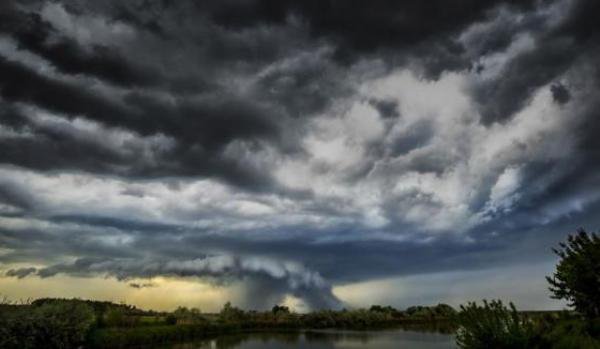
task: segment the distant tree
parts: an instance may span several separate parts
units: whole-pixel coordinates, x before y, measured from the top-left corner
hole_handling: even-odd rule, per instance
[[[200,309],[196,308],[178,307],[173,313],[169,314],[172,317],[168,317],[167,321],[172,322],[179,324],[197,324],[202,323],[206,321],[201,312]],[[175,320],[172,319],[175,318]]]
[[[285,306],[275,305],[272,309],[272,313],[276,315],[281,314],[289,314],[290,312],[289,307]]]
[[[244,319],[245,318],[245,314],[243,310],[231,305],[231,304],[232,303],[229,302],[225,303],[222,309],[219,314],[219,317],[221,321],[228,322],[238,322]]]
[[[384,306],[386,307],[379,305],[372,305],[369,310],[369,311],[374,312],[378,312],[385,313],[390,312],[394,309],[393,308],[389,306]]]
[[[451,317],[455,315],[456,314],[456,310],[448,304],[440,303],[433,308],[433,313],[434,311],[435,316],[447,317]]]
[[[552,250],[561,258],[556,268],[556,272],[550,277],[545,277],[550,284],[550,289],[553,294],[552,298],[568,300],[570,306],[588,318],[591,319],[600,317],[600,237],[595,233],[588,234],[585,230],[579,229],[576,234],[569,235],[566,242],[561,242],[558,248]]]
[[[166,314],[165,320],[164,320],[166,324],[171,325],[175,325],[177,322],[177,317],[173,314],[168,314],[167,316]]]
[[[133,315],[129,315],[124,308],[111,308],[106,311],[103,315],[101,323],[105,327],[135,327],[139,323],[140,317]]]

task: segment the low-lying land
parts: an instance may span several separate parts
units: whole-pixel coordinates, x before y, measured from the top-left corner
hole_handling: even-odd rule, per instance
[[[4,304],[0,306],[0,348],[7,348],[94,348],[128,348],[194,340],[221,334],[266,331],[288,331],[334,329],[368,330],[390,328],[401,328],[413,330],[453,333],[461,326],[477,331],[489,331],[478,336],[503,335],[516,342],[526,340],[528,344],[522,348],[598,348],[598,342],[585,334],[585,324],[578,314],[571,312],[518,312],[508,309],[498,302],[487,303],[483,306],[470,304],[458,311],[445,304],[433,306],[416,306],[401,310],[388,306],[373,306],[368,309],[342,310],[323,310],[302,314],[293,312],[284,306],[275,306],[269,311],[246,311],[227,303],[218,314],[203,313],[196,309],[181,307],[172,312],[145,311],[129,305],[74,299],[40,299],[26,304]],[[458,338],[466,342],[472,339],[462,336],[459,329]],[[563,343],[559,346],[552,346],[551,343]]]
[[[402,326],[416,328],[429,328],[436,331],[451,333],[454,329],[450,321],[457,311],[445,304],[429,307],[412,307],[402,311],[391,307],[373,306],[369,309],[343,310],[338,311],[323,310],[302,314],[291,312],[286,306],[274,306],[271,311],[245,311],[227,303],[219,313],[213,314],[202,313],[198,310],[181,307],[172,312],[145,311],[129,305],[73,299],[40,299],[26,304],[5,304],[0,307],[1,316],[0,323],[0,347],[4,348],[75,347],[82,344],[87,348],[118,348],[190,340],[210,335],[248,331],[277,330],[285,331],[307,329],[375,329]]]

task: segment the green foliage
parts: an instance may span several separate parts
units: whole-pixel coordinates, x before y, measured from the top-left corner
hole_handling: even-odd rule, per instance
[[[272,309],[272,313],[276,315],[281,314],[289,314],[290,312],[289,308],[287,306],[283,306],[275,305]]]
[[[457,314],[456,310],[448,304],[440,303],[433,308],[433,312],[435,316],[444,317],[449,317],[447,318],[453,317]]]
[[[104,324],[108,327],[120,327],[124,325],[125,321],[125,314],[122,310],[117,308],[112,308],[114,309],[109,309],[105,312],[103,317],[104,319]]]
[[[230,302],[226,302],[223,307],[219,314],[220,321],[227,323],[231,323],[231,322],[235,323],[243,321],[246,319],[246,314],[242,309],[232,306]]]
[[[168,314],[165,318],[165,323],[168,325],[175,325],[177,322],[177,317],[173,314]]]
[[[594,338],[590,333],[590,328],[593,324],[580,316],[581,315],[564,312],[553,316],[545,316],[535,320],[535,348],[543,349],[547,348],[560,349],[600,349],[600,340]]]
[[[126,310],[120,307],[115,307],[113,308],[108,308],[105,313],[101,314],[102,325],[106,327],[133,327],[138,325],[142,316],[135,315],[131,315],[127,314]]]
[[[199,324],[204,323],[207,321],[203,316],[200,310],[196,308],[189,309],[186,307],[178,307],[172,314],[175,318],[175,324]]]
[[[484,299],[482,307],[475,303],[469,303],[465,306],[461,306],[461,310],[457,315],[457,319],[459,326],[456,336],[457,343],[460,348],[469,349],[510,349],[531,348],[533,336],[533,328],[530,322],[522,319],[512,303],[510,303],[510,308],[505,307],[500,300],[488,302]]]
[[[85,347],[110,348],[126,348],[134,346],[165,343],[170,341],[189,340],[212,334],[229,333],[251,330],[277,329],[281,330],[338,328],[357,329],[371,329],[398,325],[399,321],[408,326],[425,325],[436,319],[447,319],[447,314],[454,311],[450,306],[418,307],[427,313],[429,317],[415,316],[411,317],[392,307],[375,305],[368,309],[342,310],[343,311],[322,310],[306,314],[295,313],[285,306],[276,305],[268,312],[246,311],[226,303],[220,313],[212,318],[210,314],[202,314],[199,309],[180,307],[170,313],[160,313],[140,310],[129,305],[80,300],[42,299],[29,304],[24,305],[0,304],[0,312],[4,315],[0,319],[0,348],[70,348],[77,343],[85,343]],[[86,309],[86,317],[81,315],[81,309]],[[70,328],[63,325],[71,323]]]
[[[91,307],[79,302],[60,301],[51,303],[34,304],[3,312],[0,316],[0,348],[30,349],[39,348],[59,348],[64,349],[75,348],[84,343],[87,335],[95,320],[94,313]]]
[[[456,310],[450,306],[446,304],[439,304],[435,306],[411,306],[405,310],[406,315],[413,317],[430,318],[451,318],[456,314]]]
[[[372,305],[369,309],[370,312],[382,313],[387,314],[393,318],[398,319],[405,317],[404,313],[390,306]]]
[[[561,258],[552,277],[545,277],[550,284],[550,289],[553,294],[553,298],[565,300],[579,312],[589,319],[600,318],[600,236],[594,233],[588,234],[582,228],[574,235],[569,235],[566,243],[560,243],[558,249],[552,250]]]

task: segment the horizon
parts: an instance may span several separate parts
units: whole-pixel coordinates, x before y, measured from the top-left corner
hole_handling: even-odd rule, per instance
[[[134,309],[140,310],[145,312],[168,313],[174,312],[178,309],[183,308],[190,310],[197,310],[200,314],[213,315],[217,315],[227,304],[247,312],[272,312],[274,307],[279,306],[286,306],[290,312],[300,314],[307,314],[312,312],[325,311],[341,311],[368,310],[372,307],[376,306],[380,306],[385,308],[390,307],[395,310],[403,313],[412,307],[434,307],[440,305],[449,305],[444,303],[426,304],[413,305],[403,308],[398,308],[384,304],[375,304],[365,307],[345,307],[336,310],[332,309],[302,309],[300,310],[292,308],[284,304],[274,304],[271,308],[258,310],[259,309],[242,308],[228,301],[222,304],[217,311],[205,311],[202,309],[194,307],[180,306],[163,310],[140,307],[122,301],[118,302],[110,300],[81,298],[77,297],[70,298],[66,297],[43,297],[34,299],[25,299],[13,300],[5,298],[1,301],[3,305],[16,306],[30,305],[36,301],[43,300],[73,301],[110,303],[116,305],[130,306]],[[564,307],[560,309],[536,310],[521,309],[517,311],[521,313],[536,312],[555,312],[570,311]],[[484,300],[479,300],[474,302],[481,305]],[[485,299],[485,301],[493,301],[497,299]],[[456,306],[451,308],[457,310]]]
[[[0,3],[0,295],[9,299],[76,298],[122,302],[144,309],[163,311],[185,306],[216,313],[226,301],[245,309],[266,310],[279,303],[301,312],[316,309],[364,308],[377,303],[403,309],[411,305],[458,304],[485,299],[512,301],[521,310],[559,310],[567,304],[551,298],[545,276],[552,274],[558,259],[551,250],[579,228],[594,232],[600,227],[600,36],[597,19],[600,2],[589,0],[468,0],[455,7],[444,1],[373,1],[369,2],[238,0],[200,2],[130,1],[23,0]]]

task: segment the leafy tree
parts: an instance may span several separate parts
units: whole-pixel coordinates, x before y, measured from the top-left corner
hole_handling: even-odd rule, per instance
[[[165,320],[164,320],[167,325],[175,325],[177,322],[177,317],[173,314],[168,314],[165,318]]]
[[[272,312],[274,315],[281,314],[289,314],[290,312],[289,307],[285,306],[276,305],[272,308]]]
[[[569,305],[589,319],[600,318],[600,237],[595,233],[588,234],[584,229],[579,229],[577,233],[573,235],[569,235],[566,242],[561,242],[558,248],[552,250],[561,258],[552,277],[545,277],[550,284],[550,289],[553,294],[552,298],[559,299],[563,299],[569,302]]]
[[[108,309],[104,314],[103,320],[103,324],[108,327],[117,327],[124,326],[125,322],[125,315],[124,311],[121,310],[123,309],[115,308],[111,308],[113,309]]]
[[[186,307],[179,307],[171,314],[175,319],[175,323],[184,324],[197,324],[205,322],[206,320],[202,315],[201,311],[197,308],[193,308],[189,309]],[[173,321],[170,318],[169,321]]]
[[[232,306],[230,302],[226,302],[228,303],[225,303],[222,309],[219,314],[219,319],[224,322],[239,322],[245,319],[245,315],[244,311],[239,308]]]
[[[446,317],[451,317],[455,315],[456,314],[456,310],[448,304],[441,303],[437,305],[432,309],[435,316]]]

